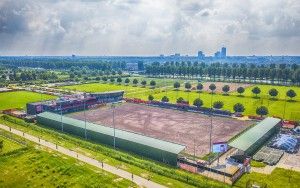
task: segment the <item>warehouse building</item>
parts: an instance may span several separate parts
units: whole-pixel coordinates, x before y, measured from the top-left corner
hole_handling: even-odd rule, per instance
[[[116,141],[115,146],[120,149],[125,151],[129,151],[139,155],[175,166],[177,165],[178,154],[184,150],[185,146],[178,144],[161,140],[130,132],[118,129],[115,129],[115,139]],[[114,129],[110,127],[103,126],[79,120],[49,112],[44,112],[37,115],[37,122],[48,127],[63,131],[81,137],[85,138],[85,128],[86,126],[87,137],[88,139],[99,143],[108,145],[113,146],[114,140]]]
[[[279,131],[281,122],[281,120],[277,118],[268,117],[263,120],[257,124],[246,131],[230,143],[229,144],[230,147],[236,148],[245,153],[243,154],[249,156],[250,156],[254,154],[266,141]]]

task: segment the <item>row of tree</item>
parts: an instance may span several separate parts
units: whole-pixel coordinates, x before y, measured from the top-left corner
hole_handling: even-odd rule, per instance
[[[28,70],[14,69],[14,70],[6,72],[6,73],[1,75],[1,79],[7,79],[7,77],[8,77],[10,81],[24,81],[39,80],[54,80],[58,79],[58,75],[54,72],[50,71],[40,70],[32,69]]]
[[[268,93],[273,99],[279,95],[279,91],[275,88],[273,88],[269,90]],[[292,89],[291,89],[286,92],[286,96],[291,98],[291,99],[297,96],[296,92]],[[256,95],[257,98],[260,93],[261,93],[261,89],[260,88],[256,86],[251,90],[254,95]],[[230,86],[228,85],[224,85],[222,88],[224,95],[228,95],[228,93],[230,90]],[[197,92],[201,92],[202,91],[204,87],[202,83],[198,83],[196,87]],[[213,83],[209,85],[209,88],[212,93],[217,89],[216,85]],[[189,90],[193,87],[192,86],[189,82],[186,82],[184,86],[187,91],[191,91]],[[237,91],[241,96],[245,91],[245,88],[243,87],[239,87],[238,86]],[[175,82],[173,86],[174,86],[175,90],[179,90],[179,89],[181,85],[179,82]]]
[[[224,80],[222,81],[232,80],[248,82],[253,81],[260,81],[264,82],[269,81],[272,83],[276,82],[283,84],[291,83],[293,84],[300,85],[300,69],[298,65],[294,64],[289,66],[286,64],[279,64],[281,65],[272,64],[269,66],[263,65],[257,66],[254,64],[250,64],[242,63],[244,64],[212,63],[209,64],[203,63],[188,64],[184,62],[180,63],[167,63],[163,64],[157,63],[152,63],[151,65],[147,65],[145,69],[145,73],[150,76],[166,76],[177,77],[194,78],[198,78],[202,79],[207,77],[213,80]]]
[[[21,67],[43,68],[46,69],[61,69],[65,70],[71,68],[72,66],[83,67],[85,66],[90,68],[91,69],[104,70],[102,71],[109,70],[115,70],[120,69],[122,70],[126,68],[126,64],[125,62],[117,61],[101,61],[95,58],[90,57],[84,58],[79,58],[57,57],[33,57],[35,58],[9,57],[11,58],[0,59],[0,64],[16,68]]]
[[[246,110],[245,109],[244,105],[240,103],[236,103],[233,107],[233,111],[236,113],[242,113]],[[261,116],[266,115],[269,113],[268,110],[268,108],[264,106],[259,106],[261,107],[257,107],[256,112],[256,114]],[[212,103],[212,108],[218,109],[222,109],[224,107],[224,103],[221,101],[216,101]],[[198,98],[193,101],[193,105],[199,108],[203,106],[204,102],[199,98]],[[163,96],[161,100],[163,102],[169,102],[169,98],[167,96]],[[177,103],[181,103],[185,101],[184,100],[182,97],[179,97],[176,101]],[[148,98],[149,101],[153,101],[154,99],[153,95],[149,95]]]

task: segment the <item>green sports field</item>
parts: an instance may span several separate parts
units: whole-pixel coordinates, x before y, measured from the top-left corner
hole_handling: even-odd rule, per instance
[[[18,91],[14,92],[8,92],[0,93],[0,110],[15,108],[25,108],[27,102],[36,102],[38,101],[52,99],[57,98],[57,97],[49,95],[41,94],[32,92],[24,91]]]
[[[243,96],[238,96],[238,93],[235,92],[231,93],[227,96],[220,94],[214,94],[212,100],[213,101],[224,101],[224,108],[222,109],[233,111],[234,104],[239,103],[243,104],[245,107],[244,115],[255,115],[256,108],[262,105],[267,106],[269,110],[269,115],[281,117],[285,117],[287,119],[296,120],[300,120],[300,88],[298,87],[275,86],[265,85],[256,85],[261,89],[261,93],[259,98],[254,98],[254,97],[251,91],[254,86],[245,89]],[[162,96],[166,96],[171,100],[169,101],[175,103],[177,98],[182,97],[186,100],[190,100],[189,101],[191,105],[195,99],[200,97],[203,101],[205,107],[210,107],[211,103],[211,94],[204,92],[200,93],[195,92],[197,91],[185,92],[182,87],[180,91],[174,91],[172,87],[168,88],[167,92],[162,90],[160,87],[154,90],[147,88],[129,86],[112,84],[106,84],[94,83],[92,84],[88,84],[69,86],[64,87],[66,88],[80,91],[93,92],[98,92],[120,90],[125,90],[125,96],[131,98],[140,98],[146,100],[150,94],[154,96],[155,100],[161,100]],[[297,94],[293,101],[285,101],[285,95],[286,91],[290,89],[294,89]],[[279,92],[279,96],[274,100],[270,99],[268,95],[268,90],[272,88],[276,88]],[[284,106],[286,107],[284,116]]]

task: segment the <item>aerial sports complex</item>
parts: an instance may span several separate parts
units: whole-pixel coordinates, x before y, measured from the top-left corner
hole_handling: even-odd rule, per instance
[[[267,147],[267,143],[280,131],[281,125],[281,119],[269,117],[259,122],[251,120],[241,120],[225,112],[212,109],[209,114],[208,109],[195,109],[195,107],[184,104],[177,104],[177,105],[154,101],[145,101],[123,98],[124,91],[112,91],[114,92],[94,93],[85,93],[81,95],[64,96],[55,100],[50,100],[27,104],[27,113],[34,116],[38,124],[72,135],[137,155],[146,158],[182,168],[186,170],[205,175],[206,172],[215,174],[210,177],[230,184],[245,172],[249,171],[249,160],[257,154],[256,159],[272,164],[278,162],[282,155],[276,148]],[[216,165],[216,161],[226,157],[226,163],[223,169]],[[265,155],[258,153],[267,151],[270,155],[274,154],[273,158],[263,159],[260,158]],[[218,154],[213,157],[206,159],[204,158],[212,152]],[[214,148],[222,142],[222,149],[217,151]]]

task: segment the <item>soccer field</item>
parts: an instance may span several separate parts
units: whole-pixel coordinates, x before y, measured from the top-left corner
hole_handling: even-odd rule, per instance
[[[244,105],[245,109],[244,115],[256,115],[256,108],[262,105],[268,107],[270,116],[274,116],[283,117],[284,111],[284,106],[286,106],[285,115],[284,117],[287,119],[296,120],[300,120],[300,87],[273,86],[269,85],[256,85],[246,88],[243,96],[238,96],[238,92],[233,92],[226,96],[219,93],[213,95],[212,101],[223,101],[224,105],[223,109],[233,111],[233,107],[236,103],[240,103]],[[161,100],[163,96],[167,96],[170,100],[170,102],[175,103],[177,98],[182,97],[186,100],[192,105],[194,100],[198,98],[202,99],[205,107],[210,107],[211,95],[205,91],[201,93],[195,92],[197,91],[185,92],[182,86],[180,91],[174,91],[172,86],[169,87],[167,91],[165,91],[161,88],[154,89],[146,88],[121,85],[113,84],[106,84],[95,83],[91,84],[86,84],[69,86],[65,86],[64,88],[75,89],[79,91],[94,92],[98,92],[120,90],[125,90],[125,97],[132,98],[138,98],[142,99],[147,100],[150,94],[154,96],[154,100]],[[288,101],[284,101],[286,92],[286,91],[290,89],[294,89],[297,94],[293,102]],[[270,96],[268,94],[269,89],[275,88],[280,92],[276,100],[270,100]],[[254,98],[251,91],[254,86],[258,86],[261,90],[260,98]],[[218,87],[222,87],[222,84],[218,84]]]
[[[49,95],[41,94],[32,92],[24,91],[17,91],[13,92],[8,92],[0,93],[0,110],[16,108],[25,108],[26,104],[27,103],[32,102],[36,102],[38,101],[52,99],[57,98],[57,97]]]

